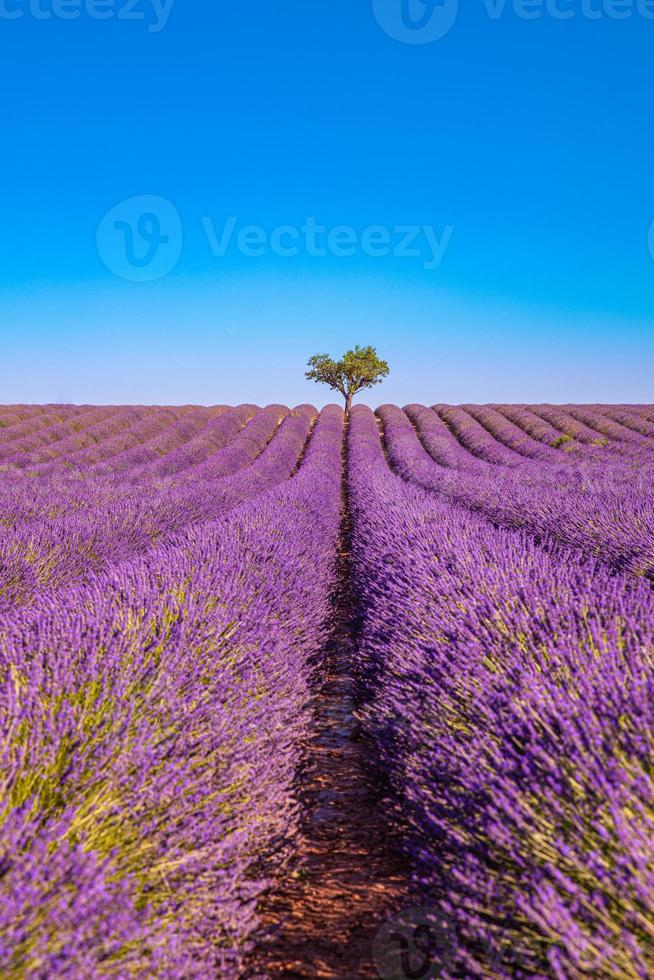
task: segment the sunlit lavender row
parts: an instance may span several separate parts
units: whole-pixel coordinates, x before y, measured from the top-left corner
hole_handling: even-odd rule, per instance
[[[324,648],[338,626],[343,592],[356,613],[354,662],[361,736],[381,792],[380,814],[402,849],[414,905],[433,909],[444,930],[442,977],[648,977],[654,974],[654,594],[654,408],[650,406],[446,405],[352,409],[308,407],[6,406],[0,410],[0,780],[0,975],[9,977],[244,976],[267,935],[265,896],[283,888],[301,839],[302,791]]]
[[[523,421],[521,410],[409,408],[407,414],[388,405],[379,411],[384,439],[370,410],[355,408],[348,437],[355,587],[362,624],[357,663],[363,727],[373,741],[380,778],[388,781],[387,812],[405,843],[421,903],[434,911],[443,943],[441,977],[651,977],[654,970],[654,600],[650,580],[653,535],[651,473],[654,445],[616,429],[608,416],[587,408],[568,415],[621,434],[613,459],[597,462],[595,441],[572,447],[568,463],[550,462],[551,440],[539,451],[533,415],[525,415],[520,458],[503,465],[509,441],[518,438],[496,415]],[[455,429],[478,459],[464,463],[451,437]],[[645,430],[645,414],[633,413],[634,425]],[[467,420],[476,416],[484,421],[484,429]]]
[[[297,833],[298,813],[294,782],[308,719],[310,660],[320,648],[328,621],[340,521],[342,412],[334,407],[320,413],[307,446],[313,412],[264,411],[245,439],[246,418],[257,413],[237,410],[239,425],[230,427],[230,464],[222,483],[208,478],[190,437],[185,458],[203,475],[152,499],[143,483],[136,492],[89,481],[86,498],[76,475],[58,483],[49,473],[33,498],[23,483],[6,480],[4,492],[20,491],[5,525],[5,555],[2,571],[11,590],[1,628],[0,667],[3,685],[0,923],[0,972],[4,976],[238,976],[258,925],[257,899],[271,876],[282,875]],[[152,443],[170,450],[153,456],[143,446],[137,466],[166,459],[175,472],[179,422],[172,421],[165,444],[157,423]],[[205,438],[212,440],[216,429],[206,415]],[[219,448],[208,465],[220,469]],[[107,438],[124,446],[124,435]]]

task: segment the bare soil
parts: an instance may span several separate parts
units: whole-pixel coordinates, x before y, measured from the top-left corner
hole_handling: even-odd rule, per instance
[[[272,890],[264,903],[263,917],[272,937],[266,947],[257,951],[250,976],[278,978],[376,978],[378,974],[373,965],[372,946],[377,931],[392,914],[412,904],[408,899],[407,871],[397,845],[388,832],[380,807],[380,789],[372,782],[369,745],[360,735],[355,717],[355,682],[351,672],[356,633],[351,588],[349,541],[349,518],[344,476],[343,520],[339,583],[333,610],[334,629],[316,667],[313,734],[305,754],[305,766],[298,779],[298,793],[304,814],[296,869],[291,877]]]

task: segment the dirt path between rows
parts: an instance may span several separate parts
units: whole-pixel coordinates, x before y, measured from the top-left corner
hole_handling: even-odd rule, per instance
[[[263,910],[264,921],[274,936],[267,948],[258,951],[253,975],[275,978],[378,978],[372,957],[372,946],[376,933],[393,912],[408,907],[406,869],[395,842],[389,836],[379,805],[379,793],[370,776],[370,746],[360,738],[354,714],[356,686],[350,670],[355,642],[355,626],[351,587],[349,544],[349,518],[344,477],[344,500],[339,585],[334,604],[334,630],[316,668],[319,680],[315,694],[313,736],[306,750],[306,765],[298,781],[303,817],[297,872],[267,897]]]

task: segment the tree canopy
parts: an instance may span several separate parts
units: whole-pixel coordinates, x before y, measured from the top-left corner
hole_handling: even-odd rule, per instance
[[[317,354],[309,358],[306,379],[320,383],[327,384],[331,389],[339,391],[346,400],[346,412],[350,410],[354,395],[381,382],[390,372],[387,362],[379,358],[375,348],[371,346],[361,347],[357,345],[353,350],[348,350],[337,362],[326,354]]]

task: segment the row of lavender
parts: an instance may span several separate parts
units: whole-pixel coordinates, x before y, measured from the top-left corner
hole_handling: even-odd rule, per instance
[[[526,459],[523,455],[519,466],[477,461],[474,466],[455,469],[444,464],[441,446],[443,421],[432,410],[419,406],[408,406],[405,412],[394,406],[384,406],[378,411],[384,427],[385,445],[391,465],[403,478],[484,515],[499,526],[527,531],[543,543],[556,542],[601,558],[615,569],[650,576],[654,567],[654,440],[638,435],[617,453],[597,455],[595,451],[556,455],[556,450],[547,448],[549,454]],[[488,457],[499,445],[488,431],[480,427],[483,437],[477,432],[479,448]]]
[[[647,409],[628,406],[477,405],[449,406],[440,404],[429,409],[419,405],[406,406],[405,411],[417,425],[420,418],[429,419],[428,430],[430,449],[438,463],[447,467],[471,469],[488,464],[495,466],[518,467],[528,460],[563,463],[568,454],[575,460],[602,462],[651,448],[654,429]]]
[[[390,781],[389,810],[407,845],[423,900],[442,927],[442,976],[650,978],[654,969],[654,599],[650,584],[618,569],[652,570],[651,478],[654,444],[645,445],[643,432],[630,441],[639,470],[625,451],[599,463],[594,451],[561,462],[535,454],[517,470],[482,459],[494,451],[491,433],[481,438],[480,462],[453,473],[441,456],[456,409],[381,408],[383,444],[374,415],[362,407],[354,410],[349,433],[349,477],[353,535],[353,566],[362,624],[357,666],[362,694],[361,720],[373,743],[381,774]],[[574,409],[575,414],[599,425],[594,409]],[[486,408],[469,407],[490,426]]]
[[[279,405],[256,411],[253,406],[242,406],[199,421],[194,413],[172,423],[168,419],[164,430],[148,440],[152,418],[131,428],[129,442],[140,436],[144,441],[125,448],[125,431],[101,442],[103,462],[97,465],[98,448],[91,459],[87,448],[81,450],[83,458],[77,458],[75,471],[57,469],[33,476],[9,470],[0,476],[0,613],[33,601],[36,596],[90,576],[111,565],[147,551],[157,543],[188,526],[212,519],[292,475],[315,418],[315,409],[304,405],[291,412]],[[106,456],[107,443],[113,443],[114,451]],[[60,458],[71,461],[61,446]]]
[[[273,408],[267,411],[242,410],[220,449],[211,451],[224,411],[197,426],[191,410],[169,425],[194,423],[169,451],[152,460],[129,446],[103,461],[131,454],[122,476],[44,476],[43,496],[32,497],[15,472],[5,473],[1,572],[6,604],[0,626],[1,729],[0,750],[0,974],[9,977],[238,976],[252,940],[260,928],[256,902],[270,875],[281,878],[299,826],[293,786],[308,722],[310,663],[324,639],[334,581],[340,520],[342,411],[332,406],[320,413]],[[33,578],[7,601],[7,587],[29,571]],[[136,424],[151,422],[157,411],[145,413]],[[15,425],[34,424],[37,414]],[[197,476],[178,478],[191,467]],[[17,573],[16,554],[25,560]]]
[[[83,507],[90,482],[95,492],[103,480],[154,484],[156,489],[175,481],[211,479],[228,473],[231,461],[227,453],[219,463],[219,473],[208,463],[244,428],[262,429],[266,423],[254,406],[244,405],[234,408],[85,408],[65,406],[39,410],[25,409],[17,417],[13,411],[0,411],[0,474],[25,475],[23,489],[29,500],[47,501],[50,511],[53,486],[56,494],[64,482],[70,494],[78,490],[76,505]],[[601,411],[581,406],[560,407],[546,406],[465,406],[459,407],[437,406],[433,412],[414,405],[406,409],[414,424],[426,418],[424,440],[435,461],[449,468],[473,470],[488,464],[508,468],[520,467],[525,461],[564,462],[568,453],[573,459],[603,462],[629,454],[632,459],[639,448],[648,447],[654,428],[644,409],[603,406]],[[282,406],[270,406],[265,411],[270,425],[279,424],[289,411]],[[596,426],[592,429],[579,419],[590,421]],[[253,459],[262,446],[255,444]],[[241,440],[248,441],[247,430]],[[307,405],[299,409],[311,412]]]
[[[114,407],[86,408],[77,406],[6,408],[0,412],[0,468],[28,469],[33,477],[64,468],[80,473],[109,459],[111,472],[124,471],[140,455],[143,461],[157,463],[157,456],[168,454],[192,440],[189,456],[176,454],[169,469],[167,459],[152,471],[164,474],[191,464],[193,452],[206,459],[203,450],[221,447],[221,435],[231,424],[219,416],[227,414],[241,425],[256,412],[254,405],[243,405],[233,410],[220,405],[208,409],[198,408]],[[440,422],[440,437],[445,465],[472,465],[478,460],[503,465],[519,465],[520,457],[554,459],[550,449],[563,449],[567,452],[608,446],[615,451],[653,436],[652,412],[646,406],[552,406],[480,405],[450,406],[434,406]]]
[[[3,848],[0,867],[0,969],[9,976],[137,974],[150,970],[164,976],[236,974],[257,922],[254,903],[264,866],[279,875],[296,825],[292,784],[307,720],[308,661],[321,641],[328,612],[338,527],[341,412],[324,411],[302,459],[316,411],[246,406],[230,409],[22,409],[0,414],[0,666],[5,694]],[[357,409],[350,433],[355,566],[365,625],[359,672],[369,704],[364,716],[396,791],[397,812],[430,900],[440,896],[457,936],[453,967],[492,976],[553,969],[558,975],[643,976],[650,966],[649,851],[647,741],[651,607],[647,588],[612,577],[559,550],[563,542],[618,568],[647,573],[651,566],[651,413],[649,409],[532,405],[381,409],[388,459],[403,479],[388,472],[373,416]],[[596,752],[590,775],[547,768],[602,729],[619,732]],[[539,764],[552,777],[539,797],[526,777]],[[585,828],[593,808],[603,815],[595,837]],[[533,691],[550,710],[523,710]],[[581,724],[571,710],[578,700],[591,706]],[[554,816],[544,827],[536,819],[551,803]],[[568,743],[557,726],[572,717]],[[627,806],[634,835],[623,830]],[[610,785],[596,781],[603,765]]]

